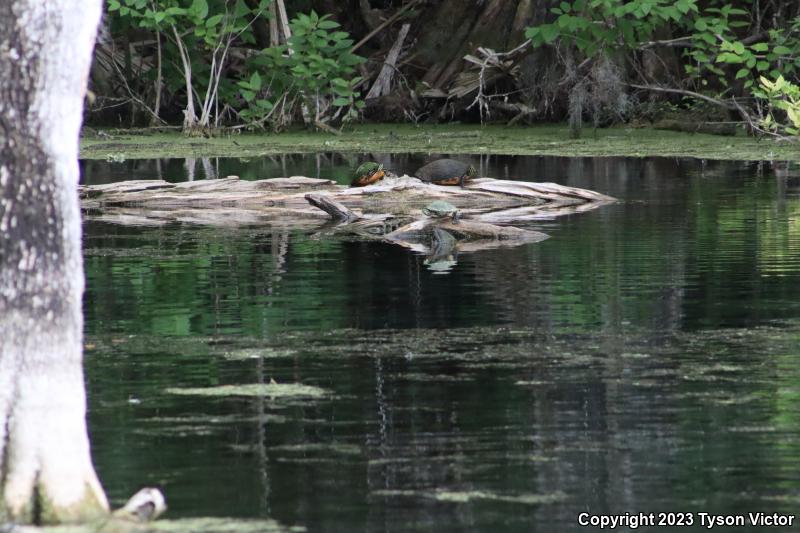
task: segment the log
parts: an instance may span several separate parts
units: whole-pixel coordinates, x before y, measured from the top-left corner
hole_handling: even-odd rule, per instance
[[[667,119],[663,119],[652,124],[654,129],[677,131],[692,133],[702,133],[725,136],[736,136],[738,123],[723,123],[701,122],[686,121]]]
[[[511,226],[512,224],[545,219],[591,210],[615,200],[610,197],[592,191],[549,183],[538,183],[481,178],[469,182],[464,188],[439,186],[406,176],[391,176],[369,187],[347,188],[329,180],[309,178],[300,176],[252,181],[241,180],[236,177],[174,184],[162,181],[133,181],[102,185],[79,187],[86,218],[128,225],[155,225],[173,222],[221,226],[266,225],[300,228],[322,228],[333,219],[335,225],[316,235],[383,240],[420,253],[435,255],[434,234],[436,229],[446,231],[458,241],[458,250],[463,253],[484,249],[540,241],[548,237],[544,234]],[[455,223],[448,219],[432,219],[422,215],[421,208],[436,199],[444,199],[456,205],[461,213],[461,220]]]
[[[324,195],[316,194],[306,194],[305,199],[313,206],[323,210],[330,215],[333,220],[338,221],[343,221],[348,222],[357,220],[361,217],[340,203]]]
[[[337,184],[333,181],[298,176],[249,181],[233,176],[220,179],[175,183],[158,180],[141,180],[79,187],[82,206],[88,218],[136,224],[148,220],[152,223],[181,220],[213,225],[257,224],[306,225],[322,225],[330,218],[330,214],[309,204],[306,194],[323,195],[332,202],[337,202],[349,211],[360,210],[360,218],[385,219],[392,217],[421,218],[421,208],[436,199],[447,200],[460,209],[465,218],[492,216],[509,224],[529,220],[533,214],[545,214],[549,218],[595,208],[616,200],[597,192],[549,183],[539,183],[482,178],[469,181],[464,188],[431,184],[408,176],[390,176],[368,187],[351,188]],[[515,219],[514,209],[526,208],[524,214]],[[511,214],[502,217],[503,211]]]
[[[616,200],[597,192],[551,183],[539,183],[482,178],[469,181],[464,188],[426,183],[412,177],[389,175],[383,180],[367,187],[349,188],[330,181],[299,176],[248,181],[232,176],[225,178],[173,184],[163,181],[134,181],[79,187],[85,218],[129,225],[157,225],[176,221],[185,223],[221,226],[264,225],[320,229],[313,238],[334,237],[367,240],[382,240],[428,256],[425,264],[435,271],[446,271],[456,264],[456,252],[465,253],[483,249],[538,242],[549,237],[545,234],[511,225],[591,210]],[[455,222],[450,218],[430,218],[421,209],[435,199],[447,200],[459,209],[459,220]]]

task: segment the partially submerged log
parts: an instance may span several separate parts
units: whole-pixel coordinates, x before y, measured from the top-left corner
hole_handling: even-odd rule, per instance
[[[326,212],[310,204],[306,197],[310,193],[339,203],[359,218],[394,215],[421,218],[420,209],[435,199],[447,200],[459,208],[465,217],[493,223],[513,224],[539,218],[550,218],[592,209],[616,201],[610,197],[593,191],[550,183],[540,183],[483,178],[470,181],[464,188],[431,184],[407,176],[387,178],[371,186],[355,188],[338,185],[334,181],[299,176],[249,181],[230,176],[222,179],[175,183],[158,180],[136,180],[80,187],[82,207],[89,219],[110,221],[122,224],[158,224],[181,221],[213,225],[245,225],[283,223],[282,225],[321,226],[329,216]]]
[[[82,205],[87,218],[122,224],[149,225],[178,221],[190,223],[217,225],[281,225],[302,228],[322,228],[320,235],[352,236],[361,239],[381,239],[423,253],[430,253],[446,241],[445,232],[457,241],[457,249],[461,252],[540,241],[548,237],[544,234],[511,225],[590,210],[614,201],[613,198],[592,191],[550,183],[538,183],[481,178],[470,181],[464,188],[426,183],[409,176],[389,177],[371,186],[350,189],[329,180],[299,177],[245,181],[233,176],[228,178],[174,184],[162,181],[135,181],[80,187]],[[460,220],[429,218],[422,213],[422,208],[436,199],[449,201],[459,209]]]

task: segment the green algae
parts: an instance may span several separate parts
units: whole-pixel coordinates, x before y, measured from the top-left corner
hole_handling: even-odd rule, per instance
[[[560,124],[510,127],[495,125],[484,126],[457,124],[419,126],[398,124],[366,124],[346,129],[340,136],[302,130],[273,134],[224,135],[208,139],[189,138],[177,133],[136,134],[123,130],[100,136],[86,134],[81,141],[81,157],[85,159],[191,157],[252,157],[288,153],[313,152],[341,152],[422,153],[587,156],[656,156],[735,160],[800,160],[800,148],[796,143],[759,140],[747,136],[727,137],[628,127],[599,129],[579,139],[570,139],[568,127]]]

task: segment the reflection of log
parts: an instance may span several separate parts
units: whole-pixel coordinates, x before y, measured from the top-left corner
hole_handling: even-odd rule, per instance
[[[355,214],[364,219],[378,220],[388,226],[423,217],[419,210],[434,199],[443,199],[457,205],[466,219],[513,224],[542,214],[550,218],[606,204],[614,199],[592,191],[553,184],[498,180],[487,178],[472,180],[465,188],[437,186],[405,176],[388,178],[368,187],[348,188],[327,180],[302,177],[281,178],[253,181],[240,180],[236,177],[174,184],[162,181],[133,181],[80,187],[82,206],[90,219],[99,219],[122,224],[156,224],[172,221],[217,225],[251,225],[256,224],[301,227],[320,227],[330,218],[326,212],[309,205],[305,195],[311,193],[342,205],[341,213],[358,210]],[[523,210],[518,218],[514,217],[515,210]]]
[[[508,226],[500,226],[486,223],[463,220],[455,223],[448,219],[423,219],[408,224],[386,235],[385,240],[420,253],[429,254],[433,253],[435,247],[430,245],[437,229],[445,230],[458,241],[458,250],[463,253],[485,249],[509,246],[516,246],[520,244],[538,242],[549,238],[545,233]]]

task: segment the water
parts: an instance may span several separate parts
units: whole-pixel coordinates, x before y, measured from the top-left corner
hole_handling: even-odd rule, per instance
[[[537,244],[460,255],[454,269],[443,276],[427,269],[423,258],[387,244],[317,240],[310,233],[263,227],[220,229],[174,224],[136,229],[91,221],[85,225],[87,369],[90,426],[95,463],[112,501],[120,503],[143,484],[158,484],[167,495],[171,516],[268,517],[315,531],[580,531],[578,513],[677,512],[701,513],[794,512],[800,502],[800,237],[800,171],[785,163],[609,158],[474,157],[486,175],[576,185],[615,196],[622,202],[590,212],[530,225],[552,237]],[[299,174],[347,180],[347,171],[360,157],[327,154],[248,161],[197,161],[194,178],[237,174],[247,178]],[[300,383],[325,389],[322,398],[218,397],[176,395],[166,389],[271,382]],[[184,161],[83,163],[85,182],[147,177],[187,179]],[[376,156],[390,168],[408,173],[425,161],[422,156]]]

